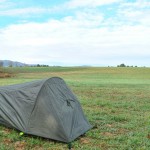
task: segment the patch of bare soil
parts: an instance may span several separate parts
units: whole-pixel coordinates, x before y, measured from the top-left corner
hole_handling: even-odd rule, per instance
[[[114,126],[111,124],[106,124],[106,127],[112,128]]]
[[[126,129],[120,128],[117,130],[117,134],[125,134],[129,131]]]
[[[150,134],[148,134],[147,138],[150,139]]]
[[[111,137],[115,136],[115,134],[108,132],[103,132],[103,134],[102,132],[103,136]]]
[[[10,139],[5,139],[4,138],[3,143],[8,146],[9,145],[13,143],[14,142]]]
[[[3,73],[5,72],[0,71],[0,78],[8,78],[12,77],[12,74],[8,73]]]
[[[16,141],[14,145],[15,149],[16,150],[24,150],[26,146],[26,142],[24,141],[17,141],[17,143]]]
[[[12,130],[8,128],[5,128],[3,131],[4,134],[7,135],[5,134],[10,134]]]
[[[32,150],[45,150],[43,148],[39,146],[35,146]]]
[[[80,141],[80,143],[85,144],[90,144],[91,143],[91,139],[89,138],[81,138]]]

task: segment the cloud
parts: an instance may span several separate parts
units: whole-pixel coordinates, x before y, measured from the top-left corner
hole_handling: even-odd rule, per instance
[[[72,8],[85,7],[96,7],[104,5],[111,4],[116,2],[120,2],[120,0],[72,0],[68,2],[67,1],[66,5],[68,8]]]
[[[140,24],[145,26],[149,26],[150,24],[150,18],[149,20],[150,12],[150,2],[146,0],[138,0],[134,2],[129,2],[121,3],[118,10],[118,17],[123,19],[119,19],[129,24]]]
[[[6,0],[0,0],[0,4],[6,2]]]
[[[90,8],[105,5],[121,1],[119,0],[106,0],[108,1],[102,0],[72,0],[67,2],[63,4],[51,6],[50,7],[46,7],[40,6],[42,7],[37,6],[33,7],[22,6],[19,8],[17,8],[16,4],[12,2],[4,0],[3,0],[1,5],[0,6],[2,8],[0,12],[0,16],[18,16],[22,17],[22,15],[29,17],[31,17],[31,15],[38,15],[54,13],[62,12],[63,14],[63,11],[75,8],[81,7]]]
[[[0,2],[0,8],[1,8],[0,12],[0,16],[7,16],[16,17],[16,16],[21,18],[22,17],[31,17],[31,18],[36,15],[41,15],[46,14],[55,13],[62,10],[61,5],[61,4],[58,6],[50,6],[48,7],[47,5],[43,6],[45,5],[40,5],[40,3],[33,2],[36,4],[34,6],[30,5],[30,2],[25,2],[23,1],[16,3],[12,1],[7,0],[3,0],[1,1]],[[33,3],[32,1],[31,3]]]
[[[149,0],[135,0],[137,1],[133,2],[128,1],[121,4],[122,9],[123,8],[127,7],[125,8],[129,8],[129,7],[134,9],[135,8],[141,9],[142,8],[146,8],[150,7],[150,3]]]
[[[52,19],[47,22],[43,23],[27,23],[15,25],[11,25],[6,28],[1,29],[0,36],[1,50],[4,50],[1,54],[1,59],[6,57],[10,59],[15,60],[21,61],[29,63],[46,63],[51,65],[55,63],[61,65],[61,64],[68,65],[72,65],[91,64],[95,65],[106,64],[115,64],[119,61],[123,60],[127,62],[127,58],[132,58],[134,62],[136,57],[142,59],[143,57],[150,56],[150,50],[149,52],[150,45],[149,41],[150,37],[150,30],[148,27],[144,27],[140,25],[134,26],[130,26],[126,25],[118,27],[114,27],[111,31],[108,27],[97,26],[103,22],[103,16],[99,15],[86,15],[84,12],[79,15],[77,12],[76,17],[64,17],[63,19],[59,20]],[[101,21],[97,23],[97,18]]]
[[[14,5],[14,3],[7,0],[0,0],[0,8],[1,10],[0,11],[4,10],[2,9],[7,9]]]
[[[57,19],[50,16],[45,22],[38,23],[34,21],[28,21],[24,23],[6,25],[8,26],[0,29],[0,38],[1,54],[0,59],[9,59],[29,63],[39,63],[53,65],[116,65],[120,63],[125,63],[131,65],[149,65],[150,51],[150,44],[149,11],[147,8],[146,1],[140,7],[140,1],[129,3],[117,0],[100,1],[100,0],[72,0],[60,6],[48,8],[44,7],[37,7],[21,8],[17,9],[13,8],[9,10],[0,12],[1,15],[23,16],[24,15],[30,16],[32,14],[44,14],[56,10],[59,14],[63,10],[67,9],[67,14]],[[106,12],[95,7],[118,2],[118,6],[112,9],[114,15],[106,17]],[[112,8],[111,4],[109,8]]]
[[[27,7],[29,8],[20,8],[12,9],[1,11],[0,12],[0,16],[20,16],[21,18],[21,15],[32,15],[30,14],[34,15],[32,14],[38,14],[47,12],[50,11],[42,8],[38,8],[30,7],[31,8]]]

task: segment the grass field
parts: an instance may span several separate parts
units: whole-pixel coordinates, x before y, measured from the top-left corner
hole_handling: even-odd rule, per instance
[[[73,150],[142,150],[150,150],[150,68],[110,68],[112,67],[105,68],[75,67],[73,68],[61,67],[35,68],[37,67],[23,68],[25,67],[19,68],[6,68],[1,70],[14,75],[10,78],[0,78],[0,85],[7,85],[12,84],[21,83],[37,79],[48,78],[54,76],[58,76],[63,78],[71,88],[78,97],[82,106],[86,116],[94,128],[89,131],[83,136],[72,142]],[[62,143],[46,139],[26,135],[22,137],[19,136],[19,132],[13,129],[9,129],[2,126],[0,126],[0,150],[60,150],[67,149],[67,145]]]

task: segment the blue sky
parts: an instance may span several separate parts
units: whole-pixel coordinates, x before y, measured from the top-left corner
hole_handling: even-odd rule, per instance
[[[41,64],[70,66],[77,65],[106,66],[115,66],[122,63],[129,65],[150,66],[150,0],[56,0],[58,1],[50,0],[42,1],[44,0],[0,0],[0,53],[1,51],[0,60],[12,60],[35,64],[39,63]]]

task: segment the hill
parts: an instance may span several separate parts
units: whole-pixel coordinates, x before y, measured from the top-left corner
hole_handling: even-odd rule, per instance
[[[15,61],[7,60],[0,60],[0,66],[3,67],[20,67],[29,66],[31,65],[27,64]]]

